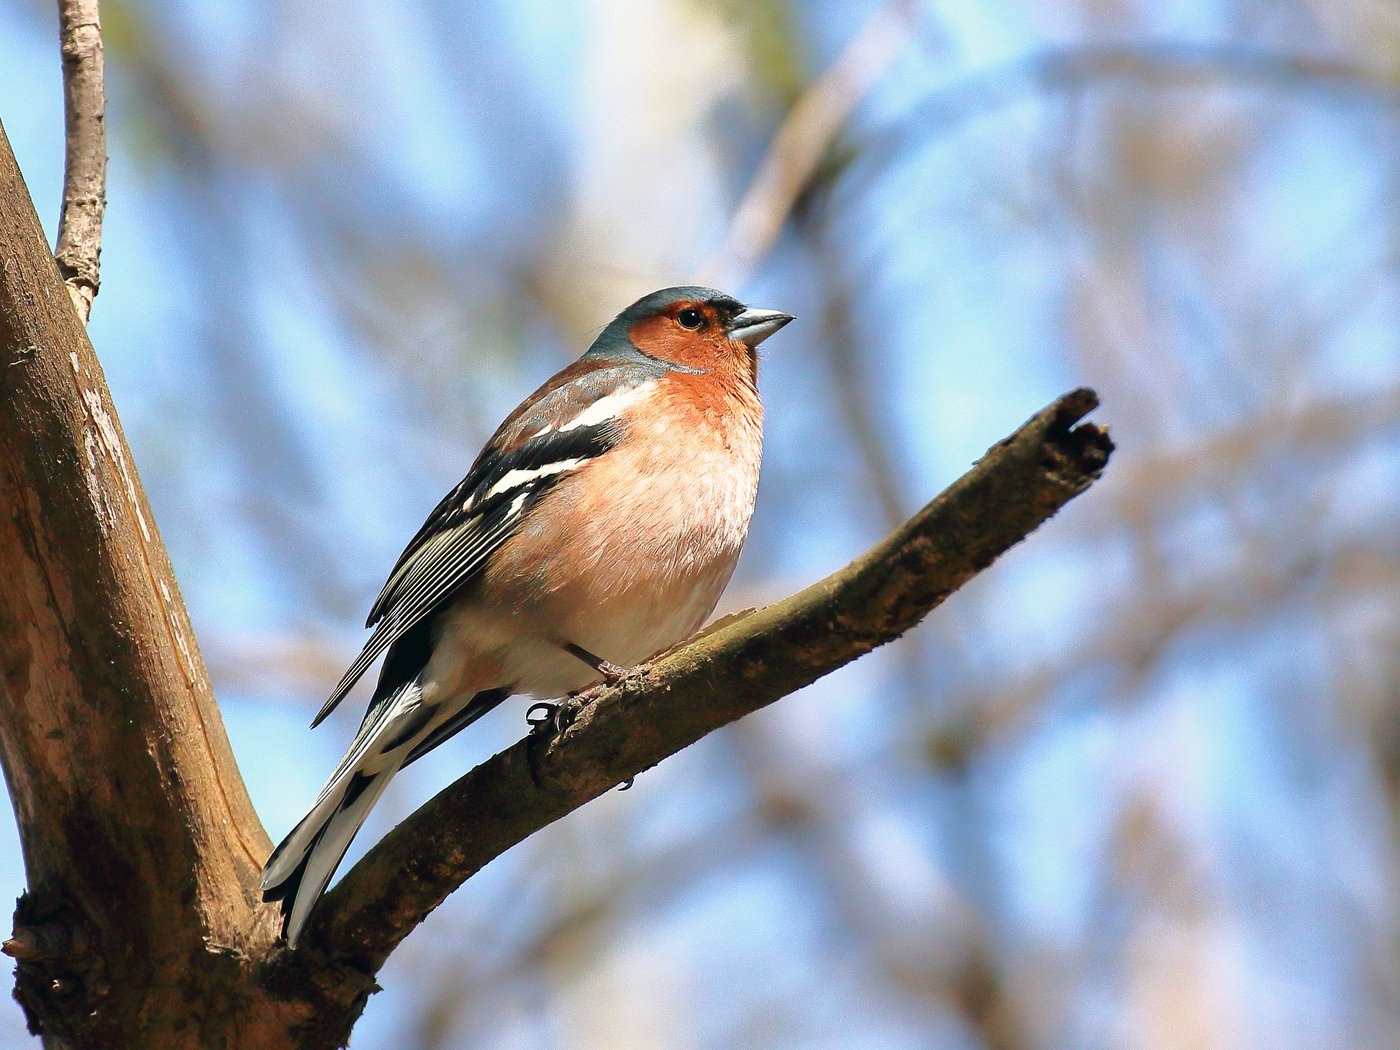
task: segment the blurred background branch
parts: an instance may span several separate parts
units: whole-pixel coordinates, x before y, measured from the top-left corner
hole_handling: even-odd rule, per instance
[[[736,207],[723,244],[700,269],[702,282],[724,287],[736,286],[748,278],[776,241],[787,218],[803,190],[808,187],[851,114],[901,52],[909,36],[910,4],[900,0],[881,6],[862,27],[831,67],[805,87],[772,137],[749,186]]]

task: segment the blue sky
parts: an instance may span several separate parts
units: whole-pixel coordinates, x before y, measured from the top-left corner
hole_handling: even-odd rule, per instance
[[[826,230],[861,348],[859,380],[896,462],[902,510],[910,513],[1043,403],[1081,382],[1098,387],[1121,450],[1107,479],[913,636],[762,715],[755,731],[801,776],[840,786],[829,846],[870,879],[880,928],[909,930],[904,950],[921,958],[971,897],[1013,976],[1050,957],[1076,976],[1072,1008],[1041,1045],[1155,1045],[1132,1026],[1170,978],[1195,965],[1235,998],[1244,1029],[1223,1045],[1364,1045],[1376,1008],[1363,987],[1373,940],[1396,920],[1384,794],[1337,666],[1379,667],[1388,605],[1335,613],[1328,573],[1358,548],[1385,562],[1400,482],[1394,419],[1355,445],[1293,446],[1154,500],[1131,487],[1151,467],[1241,425],[1331,398],[1383,396],[1400,382],[1391,206],[1394,99],[1223,82],[1015,93],[1007,106],[934,130],[910,125],[917,147],[851,177]],[[116,64],[103,284],[90,329],[211,662],[231,738],[259,812],[275,838],[300,816],[353,727],[354,711],[308,735],[309,714],[330,686],[222,670],[267,640],[307,638],[348,660],[360,645],[362,614],[401,546],[500,416],[622,306],[613,285],[658,272],[682,281],[709,252],[781,112],[740,70],[688,133],[657,143],[685,163],[624,170],[648,104],[623,63],[599,63],[620,23],[663,15],[600,1],[576,27],[563,5],[349,7],[334,27],[301,9],[142,6],[242,146],[208,191],[231,218],[206,226],[188,177],[148,140],[140,86]],[[658,1002],[616,1021],[636,1037],[698,1002],[717,1003],[693,1045],[730,1046],[767,1002],[812,1004],[806,1023],[760,1045],[969,1046],[955,1018],[880,985],[872,947],[851,938],[807,860],[811,841],[740,834],[757,802],[739,743],[693,749],[488,869],[415,936],[383,976],[357,1039],[386,1046],[416,1022],[418,974],[464,952],[453,936],[498,923],[502,955],[554,907],[559,854],[607,870],[581,839],[616,834],[620,857],[646,858],[734,834],[736,857],[675,894],[639,886],[608,942],[537,1002],[514,986],[491,1046],[581,1046],[587,993],[637,980]],[[740,293],[801,317],[765,355],[768,455],[751,546],[731,591],[733,607],[771,599],[832,570],[877,539],[885,527],[859,445],[838,421],[842,380],[818,346],[830,287],[810,243],[789,230]],[[1116,23],[1080,7],[959,2],[924,11],[920,38],[857,112],[853,141],[907,121],[932,91],[1047,47],[1173,41],[1378,58],[1329,24],[1310,37],[1302,20],[1242,26],[1230,4],[1125,7]],[[1210,581],[1251,594],[1260,559],[1304,582],[1237,608],[1214,599],[1138,669],[1107,655],[1057,682],[1016,732],[993,740],[963,782],[927,767],[915,742],[961,697],[1079,652],[1095,634],[1152,634],[1154,610]],[[57,49],[32,6],[0,7],[0,115],[50,233],[62,179]],[[406,248],[376,316],[395,321],[407,347],[377,346],[326,284],[327,260],[358,246]],[[521,711],[507,708],[403,779],[356,850],[463,769],[521,734]],[[1206,902],[1194,911],[1157,898],[1111,864],[1113,844],[1137,810],[1150,814],[1155,856]],[[722,78],[742,36],[712,11],[675,4],[686,33],[669,62],[700,65],[686,92]],[[863,21],[863,6],[795,4],[796,51],[810,72],[824,68]],[[291,176],[274,162],[278,98],[322,119]],[[11,824],[4,822],[0,877],[18,893],[24,879]],[[0,1044],[28,1045],[14,1004],[0,1008]],[[542,283],[567,304],[549,312],[517,294]],[[251,375],[261,403],[230,402],[225,392]],[[1154,557],[1163,594],[1133,592]],[[329,214],[355,232],[340,241],[315,225]],[[1148,542],[1124,507],[1134,504],[1155,523]]]

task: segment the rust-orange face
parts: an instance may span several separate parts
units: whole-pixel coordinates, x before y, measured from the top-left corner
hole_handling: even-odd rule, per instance
[[[736,374],[751,380],[757,376],[756,346],[793,319],[790,315],[776,311],[751,309],[722,292],[706,296],[681,296],[660,305],[628,326],[627,336],[633,345],[647,355],[687,368]]]

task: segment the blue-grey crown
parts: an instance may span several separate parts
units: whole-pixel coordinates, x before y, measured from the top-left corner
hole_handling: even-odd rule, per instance
[[[736,314],[743,309],[743,304],[728,294],[706,286],[674,286],[655,291],[639,299],[620,313],[606,326],[586,352],[585,357],[596,358],[632,357],[638,353],[637,348],[629,341],[628,332],[635,323],[679,301],[695,301],[712,302]]]

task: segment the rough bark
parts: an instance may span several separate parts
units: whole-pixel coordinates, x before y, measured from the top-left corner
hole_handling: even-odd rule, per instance
[[[19,958],[16,993],[33,1027],[41,1027],[50,1045],[97,1046],[140,1045],[151,1047],[242,1045],[224,1035],[230,1009],[257,984],[249,960],[265,953],[275,931],[256,894],[259,868],[269,848],[234,762],[188,617],[91,344],[74,310],[5,138],[0,131],[0,757],[17,817],[28,887],[17,908],[15,936],[6,951]]]
[[[347,1039],[387,955],[448,892],[509,846],[731,720],[766,705],[900,634],[1097,479],[1112,447],[1102,429],[1077,422],[1097,403],[1091,391],[1075,391],[1036,416],[935,501],[851,566],[783,602],[729,621],[589,697],[563,732],[530,737],[468,774],[400,826],[347,875],[314,916],[305,949],[290,954],[274,941],[274,909],[257,902],[258,869],[270,846],[242,786],[179,593],[98,366],[0,130],[0,756],[18,817],[28,883],[6,951],[18,960],[17,996],[50,1045],[238,1048],[339,1046]]]

